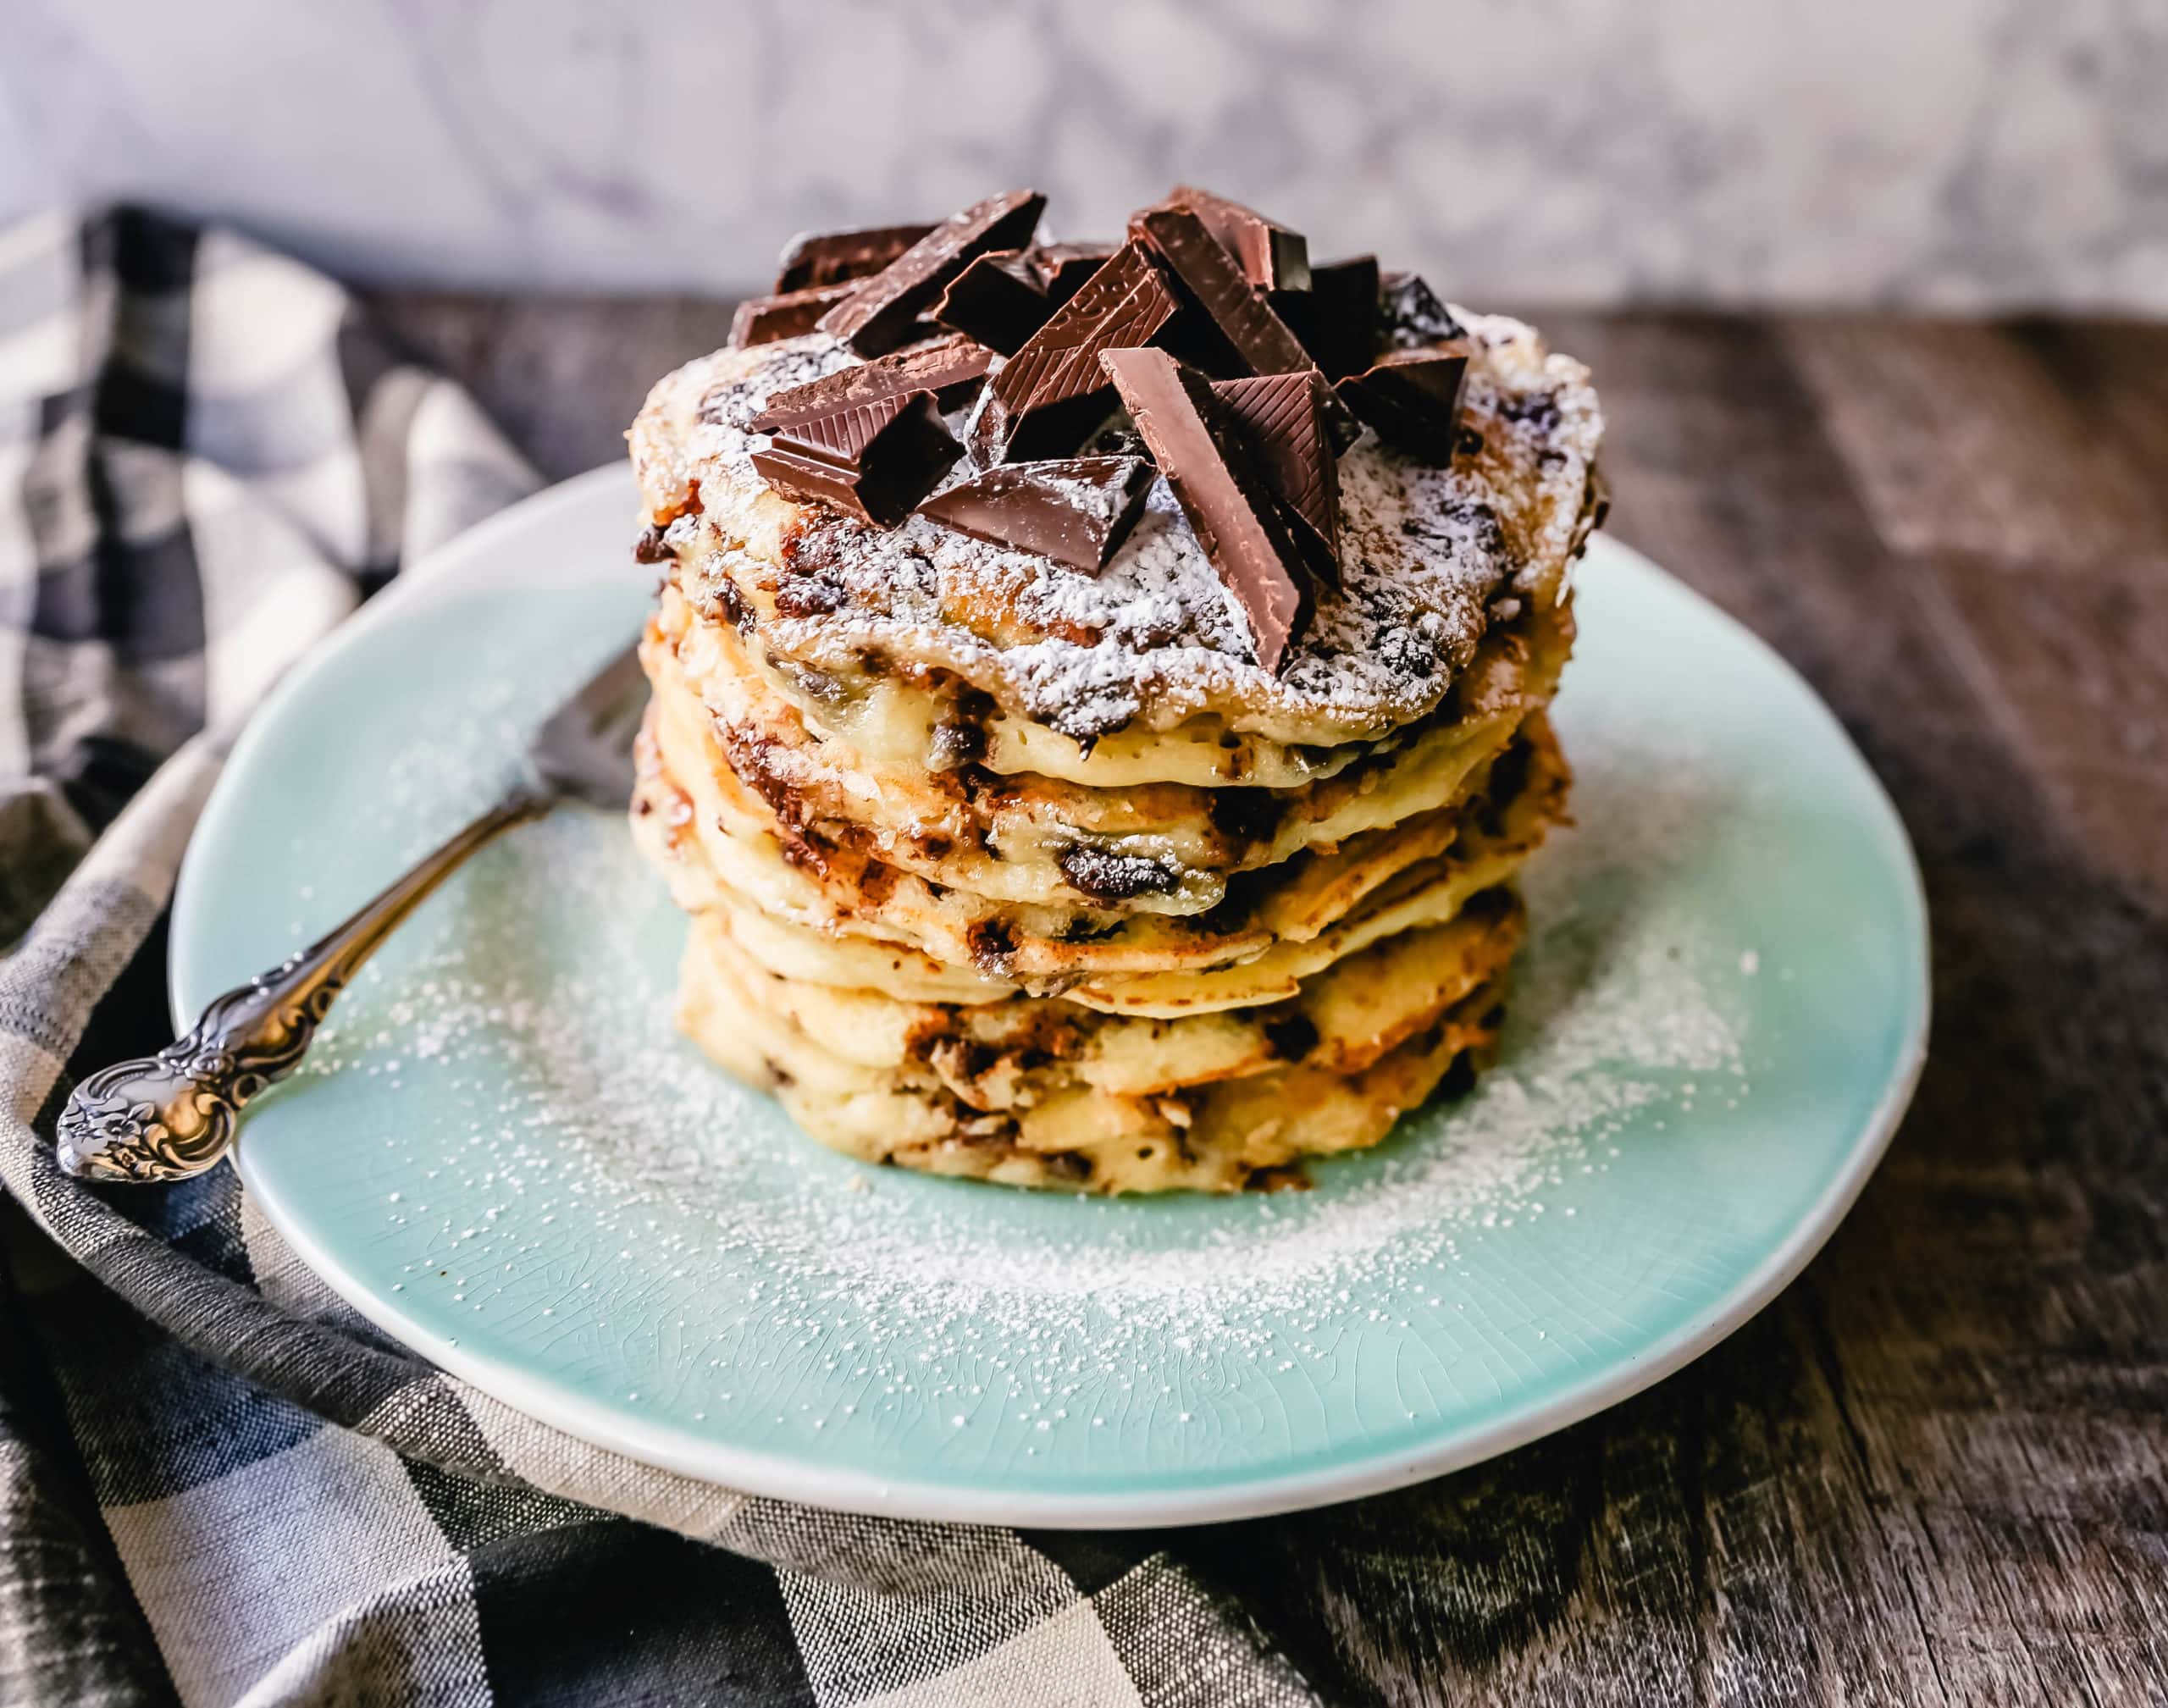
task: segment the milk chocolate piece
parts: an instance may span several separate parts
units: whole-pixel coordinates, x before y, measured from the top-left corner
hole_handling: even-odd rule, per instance
[[[891,351],[910,337],[912,323],[932,307],[948,283],[977,256],[989,251],[1020,248],[1029,241],[1044,205],[1044,196],[1031,191],[1019,191],[982,200],[935,227],[880,272],[863,280],[853,294],[823,316],[819,327],[865,357]]]
[[[1358,416],[1376,430],[1381,439],[1408,455],[1441,466],[1450,462],[1454,453],[1458,402],[1468,360],[1465,353],[1412,350],[1390,351],[1363,373],[1341,379],[1337,390]]]
[[[743,348],[801,335],[812,331],[821,316],[851,294],[854,286],[841,285],[812,288],[751,299],[741,303],[734,313],[729,340],[730,347]]]
[[[1252,460],[1231,412],[1215,398],[1206,379],[1163,351],[1117,348],[1099,357],[1211,561],[1248,616],[1258,664],[1276,673],[1291,640],[1308,620],[1311,606],[1307,578],[1299,573],[1300,552],[1271,487]]]
[[[1105,565],[1133,528],[1157,471],[1142,456],[1109,456],[1043,461],[1000,466],[937,494],[920,505],[920,513],[975,538],[1040,554],[1079,569],[1095,572]]]
[[[1179,312],[1173,293],[1142,246],[1132,244],[1119,252],[1012,357],[991,382],[971,431],[972,449],[982,466],[1069,455],[1101,424],[1114,406],[1114,389],[1098,357],[1104,349],[1148,345],[1164,333]]]
[[[1409,271],[1384,274],[1381,279],[1380,315],[1385,344],[1393,349],[1413,349],[1466,337],[1466,331],[1420,276]]]
[[[1165,206],[1140,211],[1131,218],[1131,240],[1147,242],[1180,285],[1193,312],[1181,329],[1181,348],[1220,378],[1292,371],[1313,366],[1311,358],[1292,332],[1247,281],[1232,254],[1213,235],[1198,215],[1186,208]]]
[[[851,281],[878,273],[935,228],[927,223],[797,234],[780,257],[778,274],[772,289],[777,294]]]
[[[1306,292],[1275,291],[1268,299],[1296,334],[1330,381],[1368,368],[1378,351],[1381,329],[1380,274],[1375,256],[1363,256],[1311,268],[1311,288]]]
[[[772,487],[798,498],[823,501],[884,528],[897,527],[939,482],[962,451],[943,425],[931,390],[882,395],[775,425],[770,446],[751,452],[753,467]]]
[[[1057,305],[1050,301],[1040,277],[1020,251],[993,252],[976,257],[950,283],[934,310],[934,318],[1004,356],[1012,356],[1049,318]]]
[[[937,409],[944,414],[968,406],[982,385],[994,352],[961,335],[953,334],[838,371],[773,395],[749,424],[749,431],[771,434],[792,421],[920,390],[933,392]]]
[[[1025,254],[1040,279],[1048,298],[1057,307],[1069,300],[1117,252],[1116,246],[1082,242],[1035,246]]]
[[[1177,185],[1166,199],[1169,203],[1194,211],[1218,241],[1236,257],[1250,284],[1265,290],[1300,290],[1311,288],[1312,276],[1305,237],[1242,205],[1190,185]]]
[[[1321,373],[1313,369],[1303,373],[1253,377],[1213,383],[1211,392],[1230,412],[1253,462],[1297,524],[1293,533],[1308,569],[1331,587],[1340,587],[1339,496],[1336,452],[1327,422],[1329,389]]]

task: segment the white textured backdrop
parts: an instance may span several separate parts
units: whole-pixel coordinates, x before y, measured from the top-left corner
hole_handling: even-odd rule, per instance
[[[1111,231],[1123,210],[1184,176],[1253,201],[1308,231],[1321,254],[1366,247],[1423,265],[1457,296],[1532,300],[1673,297],[1975,306],[2032,302],[2168,311],[2168,6],[2160,0],[1530,0],[1455,5],[1432,0],[1098,0],[972,5],[960,0],[0,0],[0,210],[126,194],[234,218],[355,276],[486,284],[731,289],[759,281],[783,237],[801,226],[937,214],[991,189],[1029,181],[1048,191],[1065,232]]]

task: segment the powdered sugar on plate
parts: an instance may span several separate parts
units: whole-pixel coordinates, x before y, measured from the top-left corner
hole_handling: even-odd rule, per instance
[[[305,1073],[375,1077],[432,1111],[432,1130],[385,1139],[384,1237],[412,1250],[399,1283],[483,1319],[523,1298],[538,1263],[563,1266],[563,1331],[655,1334],[684,1343],[678,1377],[702,1413],[777,1401],[722,1350],[749,1335],[788,1346],[899,1413],[976,1418],[991,1392],[1046,1431],[1104,1428],[1111,1407],[1175,1422],[1160,1399],[1136,1391],[1140,1369],[1209,1372],[1230,1360],[1295,1372],[1333,1356],[1352,1299],[1405,1296],[1409,1310],[1454,1311],[1439,1279],[1496,1231],[1552,1216],[1551,1199],[1607,1170],[1634,1114],[1671,1098],[1747,1095],[1739,1011],[1727,998],[1739,948],[1705,942],[1665,864],[1707,836],[1719,806],[1678,755],[1609,751],[1579,731],[1579,828],[1537,856],[1527,880],[1534,933],[1518,965],[1504,1059],[1463,1100],[1421,1111],[1382,1149],[1323,1166],[1316,1191],[1224,1200],[1145,1201],[1051,1197],[865,1169],[820,1150],[764,1096],[736,1085],[671,1032],[668,1016],[679,920],[617,821],[568,810],[485,855],[434,927],[366,972],[328,1025]],[[427,819],[440,791],[473,797],[508,732],[490,731],[484,685],[456,750],[402,759],[394,806]]]
[[[1886,1139],[1924,1036],[1924,921],[1900,827],[1833,719],[1758,644],[1629,551],[1598,543],[1578,604],[1583,638],[1553,720],[1578,772],[1577,820],[1530,864],[1531,936],[1517,968],[1503,1059],[1468,1097],[1422,1110],[1380,1149],[1319,1165],[1316,1191],[1258,1198],[1112,1201],[1033,1194],[864,1168],[821,1148],[673,1035],[668,1014],[686,925],[617,817],[571,810],[497,841],[402,926],[340,1002],[304,1071],[252,1103],[235,1158],[253,1202],[333,1287],[391,1334],[559,1429],[760,1493],[926,1517],[1090,1523],[1176,1522],[1275,1507],[1442,1469],[1625,1393],[1744,1319],[1828,1231]],[[630,483],[593,479],[452,549],[423,584],[366,614],[241,745],[199,831],[174,915],[176,993],[191,1009],[333,920],[503,788],[528,731],[645,616],[651,578],[623,554]]]

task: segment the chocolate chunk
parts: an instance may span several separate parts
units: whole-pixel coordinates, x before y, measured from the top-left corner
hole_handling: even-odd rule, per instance
[[[1113,408],[1113,386],[1098,359],[1107,348],[1145,346],[1164,334],[1180,312],[1171,290],[1143,248],[1132,243],[1117,253],[1019,350],[993,379],[971,431],[972,447],[982,466],[1068,455],[1098,427]]]
[[[965,931],[967,952],[974,965],[991,977],[1005,977],[1013,967],[1016,948],[1013,931],[1007,924],[997,920],[987,919],[976,921]]]
[[[1529,425],[1538,434],[1547,437],[1556,430],[1562,418],[1556,389],[1546,388],[1530,392],[1506,394],[1498,400],[1497,412],[1505,418]]]
[[[1408,455],[1441,466],[1451,462],[1455,447],[1457,406],[1468,360],[1464,353],[1413,350],[1391,351],[1364,373],[1340,380],[1337,390],[1359,417],[1376,430],[1381,439]]]
[[[943,425],[931,390],[881,395],[775,424],[770,447],[750,453],[754,468],[772,486],[795,497],[821,500],[883,528],[897,527],[940,481],[962,450]]]
[[[1200,218],[1215,239],[1236,257],[1250,284],[1263,290],[1300,290],[1311,288],[1312,276],[1305,238],[1247,207],[1197,188],[1178,185],[1166,199],[1170,204],[1188,208]]]
[[[819,327],[865,357],[884,353],[908,340],[914,323],[934,304],[949,282],[978,255],[991,251],[1020,248],[1029,241],[1044,205],[1044,197],[1035,191],[1020,191],[982,200],[934,228],[880,272],[862,281],[854,293],[823,316]]]
[[[878,360],[894,362],[899,371],[935,392],[937,407],[945,414],[970,407],[980,393],[993,361],[993,351],[962,335],[945,335]]]
[[[1170,893],[1180,887],[1182,875],[1178,866],[1165,860],[1074,843],[1056,852],[1056,861],[1072,887],[1083,894],[1103,902],[1128,900],[1140,896]]]
[[[1466,336],[1466,331],[1420,276],[1408,271],[1382,274],[1380,285],[1380,314],[1385,343],[1393,349],[1414,349]]]
[[[1073,243],[1036,246],[1025,253],[1051,302],[1057,307],[1069,300],[1117,252],[1114,245]]]
[[[650,523],[636,539],[633,548],[634,561],[644,565],[657,565],[670,562],[675,553],[666,541],[666,528],[661,524]]]
[[[730,347],[744,348],[811,333],[822,316],[849,296],[855,287],[842,284],[751,299],[741,303],[734,313],[729,340]]]
[[[1212,235],[1199,215],[1186,208],[1165,205],[1132,214],[1130,228],[1132,240],[1147,242],[1178,283],[1195,312],[1181,329],[1185,351],[1220,377],[1287,372],[1311,367],[1311,358],[1294,334],[1244,276],[1234,256]]]
[[[1312,572],[1336,589],[1340,584],[1338,457],[1326,420],[1330,390],[1319,372],[1305,372],[1214,382],[1210,390],[1232,416],[1253,462],[1296,522],[1296,539]]]
[[[1111,417],[1081,447],[1079,454],[1086,457],[1149,456],[1142,439],[1122,417]]]
[[[1228,855],[1236,859],[1274,837],[1287,811],[1275,791],[1265,788],[1228,787],[1210,789],[1207,807],[1208,815]],[[1222,746],[1239,740],[1239,737],[1223,737]]]
[[[792,239],[780,257],[778,274],[772,289],[777,294],[855,280],[880,272],[935,228],[926,223],[799,234]]]
[[[1267,1042],[1279,1059],[1299,1062],[1315,1048],[1321,1036],[1314,1022],[1297,1008],[1264,1020],[1262,1028]]]
[[[920,513],[975,538],[1038,553],[1076,568],[1095,572],[1104,566],[1135,525],[1156,472],[1142,456],[1114,456],[1045,461],[1000,466],[937,494],[920,506]]]
[[[1040,277],[1019,251],[993,252],[976,257],[951,282],[933,312],[935,319],[1004,356],[1012,356],[1049,318],[1057,305],[1049,300]]]
[[[993,352],[963,336],[951,335],[828,373],[813,381],[774,394],[749,426],[753,433],[772,433],[789,422],[921,390],[933,392],[937,409],[945,414],[968,406],[982,386]]]
[[[1311,611],[1307,578],[1299,574],[1300,552],[1269,484],[1252,461],[1231,412],[1214,397],[1206,379],[1161,350],[1114,349],[1099,357],[1214,565],[1248,616],[1258,664],[1274,672]]]
[[[1311,268],[1311,287],[1308,292],[1273,292],[1268,299],[1302,341],[1328,379],[1336,380],[1369,367],[1380,344],[1381,307],[1380,271],[1374,256],[1364,256]]]

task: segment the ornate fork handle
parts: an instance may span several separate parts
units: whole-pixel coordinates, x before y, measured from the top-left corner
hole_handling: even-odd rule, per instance
[[[239,1112],[260,1090],[294,1071],[344,986],[397,925],[474,853],[506,828],[546,814],[552,804],[546,795],[519,792],[508,798],[426,856],[332,931],[275,968],[213,999],[191,1031],[150,1058],[123,1062],[97,1071],[76,1087],[58,1120],[56,1150],[61,1169],[76,1177],[130,1182],[169,1181],[192,1176],[214,1166],[233,1143]]]

